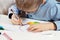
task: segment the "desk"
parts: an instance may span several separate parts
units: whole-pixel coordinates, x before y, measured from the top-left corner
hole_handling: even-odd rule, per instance
[[[12,25],[7,16],[5,15],[0,15],[0,25],[4,27],[5,28],[7,29],[5,30],[0,30],[0,31],[3,35],[4,32],[8,35],[14,40],[60,40],[60,32],[58,31],[47,31],[36,33],[35,33],[24,31],[19,30],[20,25]],[[2,35],[0,35],[0,40],[7,40],[7,38],[6,38]],[[28,19],[29,20],[31,21],[32,20]],[[41,22],[43,22],[42,20]]]

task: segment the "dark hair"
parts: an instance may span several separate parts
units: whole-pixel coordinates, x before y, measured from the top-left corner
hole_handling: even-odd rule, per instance
[[[18,14],[18,17],[26,18],[27,16],[26,12],[21,10],[20,10]]]

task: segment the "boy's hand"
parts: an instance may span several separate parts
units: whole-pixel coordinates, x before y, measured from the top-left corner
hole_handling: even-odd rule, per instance
[[[11,20],[12,23],[18,25],[22,23],[22,19],[17,16],[14,14],[13,13]],[[17,17],[17,18],[16,19],[16,17]]]
[[[30,26],[28,29],[28,31],[35,32],[40,32],[50,30],[54,30],[55,28],[53,23],[49,22],[50,23],[42,23],[31,25]]]

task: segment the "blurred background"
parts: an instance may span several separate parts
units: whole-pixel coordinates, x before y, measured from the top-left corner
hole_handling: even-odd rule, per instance
[[[0,0],[0,14],[7,14],[7,11],[10,6],[14,4],[15,4],[15,0]],[[56,0],[59,1],[60,3],[60,0]]]
[[[7,14],[7,11],[9,7],[15,3],[15,1],[13,0],[0,0],[0,14]]]

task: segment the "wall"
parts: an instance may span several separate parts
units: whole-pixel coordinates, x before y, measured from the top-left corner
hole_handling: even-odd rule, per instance
[[[7,10],[9,7],[10,6],[16,2],[13,0],[0,0],[0,14],[7,14]]]

